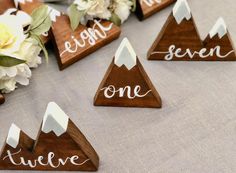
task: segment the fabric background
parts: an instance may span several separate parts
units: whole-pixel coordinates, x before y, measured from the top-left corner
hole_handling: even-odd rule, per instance
[[[6,95],[6,103],[0,107],[0,144],[3,145],[11,123],[15,123],[31,137],[35,138],[37,133],[48,102],[53,101],[57,102],[60,106],[78,126],[96,150],[100,157],[99,173],[142,173],[146,172],[155,173],[236,173],[236,167],[236,62],[172,62],[146,61],[146,55],[147,51],[166,20],[172,8],[170,7],[141,22],[133,15],[122,27],[122,33],[120,38],[73,65],[61,72],[58,68],[53,50],[50,49],[50,59],[48,64],[43,64],[37,69],[33,70],[33,76],[29,87],[21,87],[11,94]],[[148,74],[163,100],[163,109],[156,109],[93,107],[93,98],[119,44],[123,37],[128,37]],[[232,39],[236,44],[236,0],[188,0],[202,39],[206,36],[208,32],[220,16],[224,18],[228,26]]]

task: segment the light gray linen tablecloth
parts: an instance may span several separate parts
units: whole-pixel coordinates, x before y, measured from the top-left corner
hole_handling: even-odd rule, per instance
[[[11,94],[6,96],[6,103],[0,107],[0,143],[2,147],[11,123],[15,123],[28,134],[32,137],[36,137],[41,122],[48,102],[53,101],[57,102],[81,130],[96,150],[100,157],[99,173],[142,173],[146,172],[159,173],[236,173],[236,62],[176,62],[146,61],[146,55],[147,51],[166,20],[172,8],[170,7],[140,23],[134,15],[122,26],[122,33],[120,38],[73,65],[61,72],[58,68],[54,53],[51,49],[49,64],[43,64],[37,69],[33,70],[33,76],[28,87],[21,87]],[[93,97],[111,61],[113,56],[123,37],[128,37],[148,74],[163,99],[163,109],[156,109],[93,107]],[[223,16],[228,26],[232,39],[236,44],[236,0],[188,0],[202,39],[206,36],[218,17]]]

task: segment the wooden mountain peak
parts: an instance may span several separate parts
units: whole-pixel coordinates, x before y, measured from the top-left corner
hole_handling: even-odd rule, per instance
[[[142,107],[159,108],[162,106],[161,99],[159,95],[138,59],[135,53],[127,39],[125,38],[122,42],[116,53],[114,58],[107,71],[100,85],[94,98],[94,106],[108,106],[131,107]]]
[[[139,19],[139,20],[143,20],[158,12],[163,9],[167,7],[171,4],[177,1],[175,0],[137,0],[136,9],[135,13]]]
[[[155,40],[148,52],[147,55],[148,60],[155,60],[178,61],[236,61],[235,50],[233,44],[231,40],[226,26],[222,18],[219,19],[213,27],[204,41],[202,41],[199,34],[187,2],[187,0],[178,0],[174,7],[172,12],[168,18],[161,31]]]
[[[76,126],[62,110],[54,103],[49,103],[47,110],[45,114],[41,128],[35,141],[28,136],[16,126],[12,125],[5,143],[0,156],[0,170],[38,170],[71,171],[97,171],[99,164],[99,158],[96,152],[81,132]]]

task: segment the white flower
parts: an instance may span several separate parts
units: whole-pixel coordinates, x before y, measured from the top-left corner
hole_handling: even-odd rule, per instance
[[[17,88],[17,84],[24,85],[29,85],[29,78],[32,76],[30,68],[34,68],[41,64],[41,59],[39,56],[41,49],[38,44],[38,42],[31,38],[25,38],[27,37],[24,33],[24,27],[30,24],[32,20],[31,17],[24,12],[20,11],[15,15],[11,14],[17,11],[14,9],[9,9],[2,15],[0,15],[0,54],[6,55],[20,59],[25,60],[26,63],[10,67],[6,67],[0,66],[0,90],[4,93],[8,93],[15,90]]]
[[[24,33],[23,27],[31,22],[31,19],[26,13],[22,12],[18,12],[17,15],[12,15],[11,13],[16,11],[16,9],[9,9],[2,15],[0,15],[0,54],[9,55],[10,55],[14,52],[18,51],[20,49],[21,43],[25,40],[26,36]]]
[[[29,79],[31,76],[31,72],[29,68],[26,64],[21,64],[16,66],[10,67],[1,67],[0,65],[0,90],[4,93],[8,93],[15,90],[17,87],[16,83],[17,84],[18,83],[22,85],[28,85],[29,83]]]
[[[41,48],[36,41],[31,38],[27,38],[21,45],[20,50],[16,53],[16,57],[19,57],[19,59],[25,60],[28,65],[30,68],[34,68],[38,67],[39,64],[41,64],[41,57],[39,57],[40,51],[41,53]]]
[[[130,10],[131,10],[133,4],[131,0],[114,0],[114,4],[115,10],[114,8],[114,13],[118,15],[121,20],[121,24],[122,23],[128,18],[130,14]]]
[[[80,11],[84,11],[86,15],[85,14],[85,18],[94,19],[92,18],[109,19],[111,17],[111,13],[108,8],[110,4],[110,0],[75,0],[74,3],[75,4],[77,5],[77,9]]]

